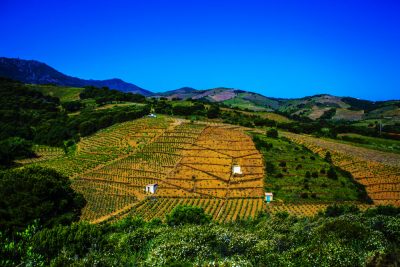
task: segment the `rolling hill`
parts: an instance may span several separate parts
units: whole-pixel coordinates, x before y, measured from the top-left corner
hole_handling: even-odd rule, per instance
[[[100,80],[86,80],[69,76],[64,74],[45,64],[37,61],[0,57],[0,77],[5,77],[23,82],[23,83],[44,85],[48,84],[59,85],[61,92],[57,92],[57,87],[51,88],[39,88],[46,94],[55,96],[60,95],[69,95],[65,91],[68,87],[76,92],[71,96],[75,95],[80,90],[78,88],[90,85],[98,87],[107,87],[125,92],[130,92],[158,98],[164,97],[170,99],[180,99],[185,100],[190,99],[208,102],[215,102],[222,103],[229,106],[246,110],[259,111],[271,111],[283,113],[290,116],[304,117],[314,120],[323,118],[325,119],[351,121],[376,120],[392,123],[400,121],[400,100],[382,101],[377,102],[349,97],[343,97],[323,94],[294,99],[276,98],[266,96],[256,93],[233,88],[226,88],[222,87],[200,90],[190,87],[184,87],[179,89],[158,93],[154,93],[118,79]]]
[[[66,75],[58,71],[44,63],[33,60],[25,60],[21,59],[0,57],[0,77],[4,77],[30,84],[52,84],[64,86],[75,87],[93,86],[100,87],[107,87],[125,92],[138,93],[147,96],[152,95],[152,92],[139,87],[133,84],[128,83],[116,78],[105,80],[86,80]]]
[[[260,94],[255,93],[237,89],[220,87],[216,88],[203,90],[199,90],[189,87],[184,87],[179,89],[157,94],[156,97],[165,97],[169,99],[175,99],[177,98],[185,100],[186,99],[190,99],[201,100],[209,102],[221,102],[230,106],[235,107],[260,111],[270,110],[274,110],[278,108],[280,99],[272,98],[267,97]]]
[[[216,88],[203,90],[199,90],[189,87],[184,87],[179,89],[157,94],[155,97],[165,97],[169,99],[192,99],[201,100],[209,102],[220,102],[232,107],[235,107],[257,111],[278,111],[292,116],[307,117],[313,120],[323,118],[336,120],[357,121],[365,119],[381,119],[387,117],[395,121],[400,119],[400,101],[396,100],[388,101],[380,101],[376,102],[348,97],[333,96],[328,94],[323,94],[294,99],[274,98],[265,96],[260,94],[232,88]]]

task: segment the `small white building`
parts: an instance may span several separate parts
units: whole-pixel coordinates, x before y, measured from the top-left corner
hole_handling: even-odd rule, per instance
[[[240,165],[233,165],[232,168],[232,174],[235,175],[241,175],[242,173]]]
[[[156,118],[157,116],[155,114],[151,113],[147,116],[151,118]]]
[[[265,195],[265,200],[267,203],[271,203],[269,202],[273,201],[273,193],[271,192],[266,192]]]
[[[150,184],[146,185],[146,189],[145,187],[146,193],[148,193],[155,194],[158,186],[158,184]]]

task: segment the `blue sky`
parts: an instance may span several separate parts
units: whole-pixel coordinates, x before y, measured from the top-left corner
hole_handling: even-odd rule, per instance
[[[374,100],[400,99],[400,1],[337,0],[299,1],[279,0],[216,1],[173,0],[111,1],[36,1],[0,0],[0,56],[34,59],[44,62],[66,74],[82,78],[103,79],[116,77],[153,91],[163,91],[188,86],[201,89],[223,86],[244,89],[275,97],[298,97],[320,93],[350,96]]]

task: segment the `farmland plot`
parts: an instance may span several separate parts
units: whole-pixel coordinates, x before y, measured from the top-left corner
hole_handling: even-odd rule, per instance
[[[171,119],[148,119],[147,118],[118,124],[102,130],[91,136],[83,138],[78,144],[75,152],[59,157],[37,163],[37,165],[46,167],[53,168],[67,176],[72,177],[91,169],[98,167],[108,162],[130,154],[140,147],[149,142],[153,138],[163,132],[172,121]]]
[[[145,199],[146,195],[144,188],[147,184],[158,183],[166,178],[167,175],[174,169],[177,162],[180,158],[180,151],[186,147],[188,143],[193,142],[205,127],[196,125],[183,123],[181,124],[172,124],[142,146],[138,146],[134,152],[102,165],[87,172],[82,173],[75,178],[73,184],[77,190],[91,198],[93,193],[93,185],[97,185],[101,184],[106,190],[100,191],[109,196],[118,188],[120,194],[112,195],[120,201],[122,205],[115,205],[112,210],[107,209],[101,210],[92,208],[99,204],[88,202],[88,205],[84,208],[82,219],[96,221],[101,216],[104,220],[108,219],[107,214],[114,216],[117,210],[125,211],[125,208]],[[103,206],[107,207],[107,202]]]
[[[282,212],[286,212],[291,215],[302,216],[314,216],[319,212],[323,211],[330,205],[333,203],[320,203],[316,202],[314,203],[276,203],[266,204],[266,210],[270,213]],[[360,210],[365,211],[372,206],[367,204],[362,204],[351,202],[346,203],[342,203],[345,204],[356,205]]]
[[[168,213],[172,211],[172,209],[178,205],[189,205],[203,208],[206,213],[211,215],[214,220],[220,222],[231,222],[240,219],[245,219],[256,216],[258,212],[264,209],[265,205],[262,198],[231,198],[227,199],[198,197],[155,197],[153,198],[148,198],[135,207],[131,212],[138,216],[139,216],[146,220],[149,220],[157,218],[163,220]]]
[[[209,125],[199,124],[204,127],[200,135],[192,142],[187,142],[180,152],[181,157],[174,168],[165,178],[159,181],[159,189],[151,200],[146,200],[148,206],[132,210],[132,214],[143,216],[145,219],[162,218],[178,204],[195,205],[202,207],[218,221],[226,222],[240,218],[254,217],[263,207],[262,197],[263,193],[263,182],[264,170],[262,157],[255,147],[250,137],[237,127],[230,127],[226,125]],[[232,164],[240,165],[243,175],[232,175]],[[165,204],[169,207],[161,209]]]
[[[263,182],[264,172],[263,159],[255,147],[251,138],[244,132],[242,127],[222,124],[191,123],[184,120],[165,117],[146,118],[119,124],[102,130],[91,136],[83,138],[73,153],[61,154],[54,152],[56,156],[33,164],[54,168],[72,179],[72,187],[86,198],[87,204],[82,213],[81,219],[93,222],[99,222],[122,217],[128,214],[141,216],[146,219],[159,218],[164,219],[166,214],[179,204],[195,205],[203,207],[216,220],[225,222],[256,215],[263,207]],[[153,195],[145,192],[145,185],[158,183],[158,191]],[[232,164],[241,166],[242,175],[232,175]]]
[[[331,153],[333,163],[345,170],[350,172],[357,181],[365,186],[368,194],[374,202],[374,204],[381,205],[385,205],[390,204],[400,206],[400,155],[392,153],[385,152],[344,144],[334,142],[320,139],[309,136],[290,133],[284,133],[288,138],[297,143],[304,145],[311,150],[323,157],[328,151]]]

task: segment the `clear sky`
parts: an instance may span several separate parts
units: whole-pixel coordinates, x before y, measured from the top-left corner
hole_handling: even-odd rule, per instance
[[[87,1],[83,0],[53,1],[39,1],[0,0],[0,56],[40,60],[66,74],[82,78],[103,79],[116,77],[153,91],[171,90],[186,86],[202,89],[224,86],[252,91],[275,97],[298,97],[320,93],[343,95],[375,100],[400,99],[400,0],[318,0],[314,1],[264,0],[222,1],[214,0],[196,0]]]

